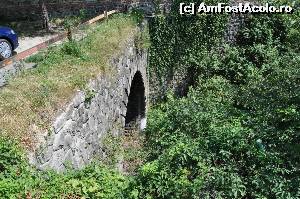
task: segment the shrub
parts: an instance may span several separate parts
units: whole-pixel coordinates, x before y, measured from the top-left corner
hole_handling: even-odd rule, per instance
[[[24,163],[25,161],[24,156],[20,148],[15,142],[8,138],[0,136],[0,173],[6,173],[10,171],[10,169],[11,169]]]
[[[62,48],[62,52],[68,55],[69,55],[80,58],[80,57],[84,56],[83,55],[82,51],[79,45],[76,41],[70,41],[66,43],[65,43]]]
[[[265,100],[273,91],[266,88],[265,92],[258,94],[245,86],[241,90],[220,77],[199,81],[199,87],[192,89],[186,98],[178,99],[170,97],[167,102],[151,112],[149,120],[148,133],[148,146],[151,152],[150,160],[141,168],[138,179],[140,190],[140,198],[251,198],[297,198],[299,192],[298,187],[300,182],[297,176],[299,169],[299,157],[287,149],[298,146],[297,124],[299,123],[299,112],[296,103],[289,106],[284,105],[279,101],[275,103],[281,104],[284,117],[283,121],[288,122],[289,125],[282,129],[282,125],[278,125],[278,118],[270,111],[278,111],[277,105],[273,104],[271,99]],[[237,107],[236,96],[237,92],[245,101],[249,100],[255,103],[242,109]],[[269,84],[274,81],[271,77],[263,85]],[[244,92],[253,95],[258,95],[259,99],[252,96],[244,95]],[[278,73],[283,78],[287,78],[286,73]],[[264,117],[268,111],[270,117]],[[281,99],[276,97],[276,101]],[[242,103],[239,99],[238,103]]]

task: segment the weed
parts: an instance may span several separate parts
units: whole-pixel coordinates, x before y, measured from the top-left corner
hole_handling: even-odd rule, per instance
[[[93,89],[88,88],[86,89],[85,90],[85,103],[90,103],[93,98],[95,97],[96,93]]]
[[[32,62],[35,63],[41,62],[45,59],[46,55],[45,52],[40,52],[36,54],[29,57],[24,61],[28,63]]]
[[[25,163],[24,155],[23,154],[16,142],[6,137],[0,137],[0,174],[9,172],[10,169],[15,166]]]
[[[115,166],[123,155],[123,151],[121,145],[121,137],[113,135],[112,134],[111,132],[108,132],[105,136],[102,142],[102,144],[104,152],[105,153],[103,158],[102,161],[104,164],[112,166],[113,165]]]
[[[73,41],[66,42],[68,43],[63,44],[62,51],[62,53],[66,53],[65,54],[80,58],[81,57],[83,56],[83,53],[78,43],[78,42],[71,40]]]

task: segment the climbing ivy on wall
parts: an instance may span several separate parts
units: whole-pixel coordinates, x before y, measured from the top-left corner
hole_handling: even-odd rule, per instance
[[[243,23],[236,37],[237,41],[232,45],[228,45],[224,42],[224,38],[229,22],[229,14],[200,14],[187,16],[179,14],[179,5],[182,1],[174,1],[169,15],[159,15],[150,21],[150,36],[152,44],[150,51],[150,70],[152,75],[157,76],[163,81],[171,77],[175,71],[190,69],[190,76],[202,74],[209,76],[217,74],[225,77],[231,81],[237,83],[244,83],[248,77],[250,77],[254,70],[260,69],[263,63],[271,62],[273,57],[272,53],[279,53],[279,55],[289,50],[295,51],[299,51],[299,36],[300,18],[299,5],[296,1],[284,0],[276,0],[272,1],[260,1],[275,5],[289,5],[294,7],[294,14],[281,15],[277,14],[268,15],[264,14],[260,15],[244,15]],[[210,0],[202,1],[183,1],[186,3],[192,2],[199,3],[204,2],[208,5],[216,5],[220,1]],[[260,72],[264,73],[269,70],[264,68]],[[228,0],[223,3],[228,3]]]
[[[150,33],[152,45],[150,51],[150,67],[157,75],[162,76],[173,72],[181,67],[193,67],[193,61],[195,57],[202,57],[203,53],[217,46],[222,42],[227,22],[228,22],[228,15],[224,14],[203,14],[184,16],[180,15],[179,10],[179,5],[182,1],[176,0],[172,3],[171,12],[167,15],[159,15],[150,21]],[[204,2],[208,5],[216,4],[219,1],[213,0],[208,0]],[[184,1],[187,3],[192,2],[199,3],[203,1]]]

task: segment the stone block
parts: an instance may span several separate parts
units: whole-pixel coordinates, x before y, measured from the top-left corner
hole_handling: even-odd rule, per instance
[[[71,119],[70,119],[66,121],[63,127],[63,128],[59,131],[65,135],[66,135],[67,133],[72,134],[77,130],[75,128],[73,128],[77,126],[77,123]]]
[[[44,171],[48,169],[52,169],[50,162],[47,162],[43,164],[38,167],[38,169]]]
[[[79,110],[75,108],[74,110],[73,108],[73,111],[71,115],[71,119],[74,121],[78,122],[79,118]]]
[[[67,133],[69,134],[66,134],[65,138],[64,136],[64,146],[66,147],[67,146],[71,146],[71,144],[73,141],[73,136],[72,138],[71,134]]]
[[[59,133],[54,136],[53,145],[53,151],[55,151],[61,148],[64,144],[64,137],[63,133],[59,132],[61,133]]]
[[[73,107],[76,108],[80,107],[78,106],[83,103],[85,99],[84,92],[81,91],[79,92],[78,93],[75,97],[72,102],[73,103]]]
[[[78,169],[82,168],[85,164],[83,160],[83,159],[78,151],[75,151],[75,153],[73,157],[72,158],[72,164],[74,167],[74,168]]]
[[[55,121],[53,125],[53,127],[56,133],[59,132],[59,131],[63,126],[66,121],[66,113],[64,112],[58,116]]]
[[[72,163],[73,154],[71,149],[69,149],[66,153],[64,159],[64,163]]]
[[[65,157],[65,153],[64,149],[59,149],[61,150],[54,151],[53,154],[53,158],[51,162],[51,168],[56,169],[54,170],[59,170],[60,166],[63,164]]]

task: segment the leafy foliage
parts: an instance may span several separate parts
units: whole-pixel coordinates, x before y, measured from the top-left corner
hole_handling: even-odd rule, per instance
[[[70,41],[64,44],[62,48],[63,53],[68,54],[66,55],[71,55],[75,57],[82,57],[83,52],[82,54],[81,49],[78,43],[77,42],[72,40],[73,41]]]
[[[179,99],[170,96],[167,102],[151,112],[148,130],[148,142],[151,155],[148,163],[141,168],[138,181],[142,189],[140,190],[141,198],[274,198],[295,198],[299,197],[299,138],[299,93],[297,77],[300,73],[282,73],[282,69],[280,68],[262,81],[252,80],[246,85],[239,87],[220,77],[214,77],[204,80],[200,80],[197,88],[191,89],[187,97]],[[290,80],[282,83],[286,78]]]
[[[24,160],[23,154],[16,143],[8,138],[0,137],[0,173],[4,173],[8,172],[9,169],[20,164],[24,163],[25,159]]]
[[[16,170],[12,170],[10,176],[6,178],[0,177],[0,194],[1,198],[75,198],[124,198],[124,191],[128,185],[129,180],[117,172],[104,166],[94,163],[79,171],[69,171],[63,174],[58,174],[52,171],[44,172],[34,170],[27,166],[22,171]]]
[[[299,163],[299,137],[300,109],[299,75],[300,57],[297,42],[300,36],[295,29],[299,20],[298,10],[294,15],[247,15],[243,24],[238,33],[236,43],[229,45],[221,43],[226,27],[226,16],[222,15],[178,16],[174,11],[168,16],[157,17],[150,28],[152,43],[150,54],[150,66],[153,73],[166,78],[177,70],[193,68],[193,75],[198,76],[198,80],[185,98],[178,98],[169,93],[166,101],[151,110],[147,131],[149,156],[148,163],[141,167],[135,186],[139,198],[300,198]],[[214,1],[204,1],[209,4]],[[204,31],[207,27],[211,31]]]
[[[151,69],[161,76],[172,73],[175,70],[183,67],[187,68],[193,66],[191,61],[194,57],[198,57],[202,51],[209,50],[220,44],[222,40],[228,19],[228,15],[214,15],[210,14],[204,15],[181,16],[178,11],[180,1],[177,0],[173,2],[171,12],[168,16],[160,15],[154,18],[150,23],[150,30],[149,28],[152,43],[150,57],[150,65]],[[214,4],[218,1],[210,0],[205,2],[208,4]],[[186,3],[193,2],[195,1],[184,1]],[[202,1],[197,1],[194,3],[198,3]]]

